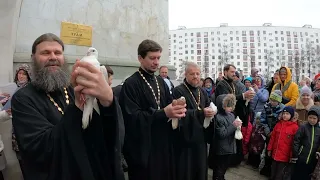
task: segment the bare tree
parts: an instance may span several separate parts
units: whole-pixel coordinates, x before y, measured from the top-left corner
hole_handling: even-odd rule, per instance
[[[185,73],[185,68],[188,61],[186,60],[182,60],[181,62],[180,60],[179,67],[178,75],[177,78],[178,76],[177,80],[180,81],[184,79],[185,78],[184,71]]]
[[[218,57],[219,61],[218,62],[219,72],[222,72],[223,67],[227,64],[229,64],[230,58],[230,50],[232,47],[230,48],[228,45],[224,44],[223,44],[221,48],[220,50],[219,48],[220,55]]]
[[[275,61],[273,49],[272,51],[271,49],[266,51],[264,59],[265,58],[267,60],[265,65],[267,66],[267,70],[265,74],[264,72],[264,77],[268,83],[269,81],[270,76],[271,78],[271,74],[273,74],[275,66],[274,63]]]

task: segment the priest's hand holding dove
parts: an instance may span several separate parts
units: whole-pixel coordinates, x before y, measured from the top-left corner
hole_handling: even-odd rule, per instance
[[[87,62],[81,62],[77,60],[73,68],[71,81],[74,88],[75,94],[75,103],[77,107],[83,110],[83,99],[80,98],[81,94],[89,95],[99,99],[99,101],[103,106],[107,107],[111,105],[113,101],[113,93],[111,88],[108,84],[102,72],[91,64]],[[80,74],[83,78],[79,79],[77,78]]]
[[[174,107],[179,106],[184,107],[186,106],[186,102],[184,97],[183,96],[178,99],[176,100],[173,100],[172,105]],[[179,119],[177,118],[172,118],[169,119],[170,122],[170,119],[171,119],[172,123],[171,121],[172,125],[172,128],[175,129],[178,127],[179,121],[178,123]]]

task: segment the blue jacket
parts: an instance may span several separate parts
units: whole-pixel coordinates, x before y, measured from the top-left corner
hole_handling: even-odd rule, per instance
[[[261,122],[264,122],[266,120],[265,115],[266,114],[264,106],[268,101],[269,97],[269,93],[267,89],[265,87],[265,83],[263,78],[261,78],[262,80],[260,89],[256,92],[256,94],[253,99],[252,99],[250,103],[250,107],[253,113],[256,114],[256,112],[261,112]]]

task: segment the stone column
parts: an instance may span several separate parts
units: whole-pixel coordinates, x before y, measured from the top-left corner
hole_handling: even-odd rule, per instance
[[[13,81],[13,57],[15,46],[17,27],[19,17],[21,2],[21,0],[1,0],[0,3],[0,25],[1,23],[0,33],[0,84],[4,84]]]
[[[16,37],[17,31],[17,27],[22,0],[0,0],[0,22],[1,26],[0,31],[0,85],[8,83],[13,81],[13,56],[15,49]],[[7,167],[3,172],[5,180],[21,180],[22,177],[19,164],[16,157],[15,153],[12,149],[11,138],[12,123],[11,119],[5,122],[0,122],[0,133],[5,146],[4,151],[6,157],[7,163]]]

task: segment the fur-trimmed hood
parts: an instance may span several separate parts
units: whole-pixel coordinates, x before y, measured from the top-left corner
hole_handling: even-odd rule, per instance
[[[295,109],[303,110],[306,109],[304,110],[309,110],[314,104],[314,102],[312,98],[310,98],[309,103],[306,107],[302,104],[301,99],[301,97],[299,97],[297,101]]]
[[[216,104],[218,108],[218,112],[224,112],[226,111],[222,108],[226,106],[228,107],[232,107],[234,111],[236,104],[236,97],[232,94],[222,94],[224,95],[220,95],[217,97]]]

